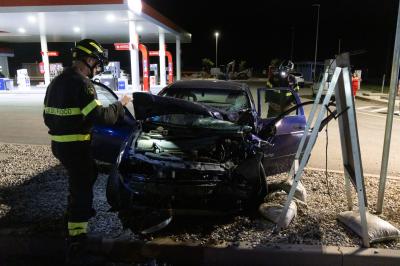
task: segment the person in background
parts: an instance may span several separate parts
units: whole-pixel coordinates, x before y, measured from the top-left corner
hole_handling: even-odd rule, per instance
[[[352,89],[353,97],[355,97],[358,90],[359,90],[359,86],[360,80],[357,74],[354,72],[352,76]]]

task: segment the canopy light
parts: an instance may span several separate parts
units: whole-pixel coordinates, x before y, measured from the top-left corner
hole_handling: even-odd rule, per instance
[[[106,16],[106,20],[109,22],[111,22],[115,21],[115,17],[114,14],[109,14]]]
[[[28,22],[32,23],[32,24],[37,22],[37,20],[35,16],[31,15],[27,17]]]
[[[138,14],[142,13],[142,1],[140,0],[128,0],[128,5],[129,9],[133,11],[133,12]]]

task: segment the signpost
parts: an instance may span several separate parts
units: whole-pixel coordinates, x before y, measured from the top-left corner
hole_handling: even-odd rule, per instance
[[[350,182],[354,185],[358,198],[358,207],[362,232],[363,246],[369,247],[369,242],[367,220],[367,200],[365,190],[364,180],[360,149],[358,135],[356,115],[350,77],[350,65],[349,54],[345,53],[338,56],[336,60],[336,68],[331,80],[329,87],[324,99],[313,128],[310,135],[308,130],[304,133],[303,138],[297,152],[291,171],[294,176],[294,180],[283,210],[280,216],[277,226],[276,231],[280,231],[283,227],[284,221],[298,184],[304,171],[304,169],[311,155],[311,152],[315,144],[325,116],[326,111],[331,113],[334,117],[338,119],[341,143],[343,163],[345,175],[346,193],[348,201],[348,206],[350,210],[353,208],[350,186]],[[324,86],[321,83],[312,111],[312,115],[307,122],[306,129],[311,128],[313,117],[319,103]],[[332,97],[335,93],[336,111],[332,112],[329,109]],[[326,82],[328,70],[327,68],[323,81]],[[303,151],[303,146],[309,136],[307,144]]]

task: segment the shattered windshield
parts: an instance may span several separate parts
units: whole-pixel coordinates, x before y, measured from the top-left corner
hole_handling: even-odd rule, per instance
[[[185,100],[198,103],[225,111],[230,112],[236,112],[245,109],[250,108],[250,104],[249,99],[245,91],[237,90],[217,89],[195,88],[168,88],[162,96],[166,96]]]

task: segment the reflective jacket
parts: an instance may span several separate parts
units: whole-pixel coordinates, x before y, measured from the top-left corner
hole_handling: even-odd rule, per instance
[[[290,72],[286,78],[281,77],[279,72],[277,72],[273,74],[271,78],[268,79],[267,83],[267,87],[271,88],[278,87],[290,87],[294,89],[295,91],[299,91],[299,86],[296,79]]]
[[[90,79],[82,75],[73,67],[66,69],[49,84],[44,101],[44,109],[43,113],[44,121],[49,130],[52,141],[63,142],[90,141],[90,133],[94,123],[101,124],[115,124],[118,118],[124,116],[124,109],[121,103],[117,101],[107,107],[103,107],[97,99],[97,95],[93,84]]]

